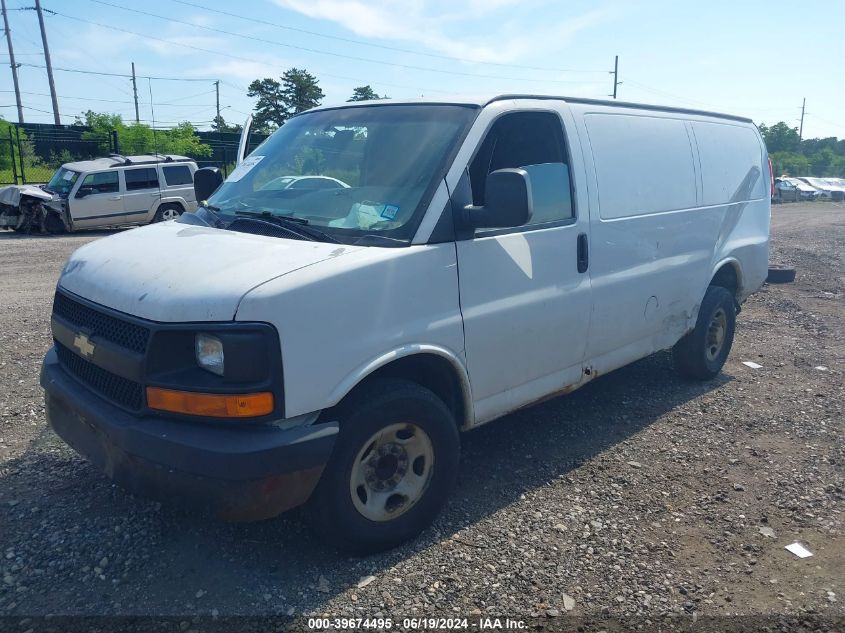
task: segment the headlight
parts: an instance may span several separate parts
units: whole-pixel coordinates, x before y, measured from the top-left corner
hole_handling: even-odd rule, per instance
[[[195,339],[195,352],[198,365],[202,368],[212,373],[222,376],[224,375],[224,356],[223,345],[220,339],[208,334],[198,333]]]

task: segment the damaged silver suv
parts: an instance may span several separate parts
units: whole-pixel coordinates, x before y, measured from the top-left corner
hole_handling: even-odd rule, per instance
[[[28,185],[0,188],[0,227],[28,233],[35,232],[57,233],[82,229],[127,224],[144,224],[178,218],[183,212],[197,209],[193,188],[193,175],[198,166],[190,158],[176,155],[152,155],[126,156],[114,154],[109,157],[63,164],[46,184],[38,186]]]

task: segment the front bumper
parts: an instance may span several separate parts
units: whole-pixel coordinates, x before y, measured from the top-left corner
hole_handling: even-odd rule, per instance
[[[59,363],[54,349],[45,356],[41,374],[48,422],[58,435],[73,448],[117,482],[133,492],[158,498],[179,498],[209,507],[222,518],[229,520],[256,520],[271,517],[305,502],[317,484],[323,469],[330,456],[338,430],[338,423],[332,422],[285,430],[268,425],[223,426],[217,421],[177,421],[157,416],[134,416],[103,400],[66,373]]]

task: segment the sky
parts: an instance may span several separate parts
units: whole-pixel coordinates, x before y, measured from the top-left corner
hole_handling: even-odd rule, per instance
[[[805,98],[804,138],[836,136],[845,139],[845,3],[841,0],[805,0],[799,9],[793,1],[777,0],[345,0],[42,0],[48,37],[62,123],[70,123],[85,110],[120,113],[126,121],[135,118],[130,78],[71,72],[77,70],[128,75],[135,62],[141,119],[164,127],[186,119],[206,130],[215,114],[215,79],[220,81],[221,114],[228,122],[241,123],[254,106],[245,89],[254,78],[279,77],[288,67],[304,68],[316,76],[325,94],[324,104],[344,102],[356,86],[370,84],[377,93],[395,98],[521,93],[608,98],[612,90],[614,55],[619,55],[619,100],[706,109],[751,117],[757,124],[784,121],[797,128]],[[37,18],[31,0],[6,0],[19,72],[26,122],[52,122],[53,116]],[[16,120],[13,86],[5,38],[0,46],[0,117]]]

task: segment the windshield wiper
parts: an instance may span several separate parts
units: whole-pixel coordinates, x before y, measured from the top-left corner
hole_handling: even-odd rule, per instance
[[[364,246],[373,246],[396,247],[408,246],[411,240],[395,238],[376,234],[366,234],[354,240],[353,245]]]
[[[205,201],[198,209],[205,209],[213,221],[213,228],[220,228],[223,224],[221,217],[217,214],[221,211],[220,208]]]
[[[304,218],[298,218],[290,216],[282,216],[273,214],[267,211],[260,212],[246,211],[236,211],[235,215],[271,222],[294,231],[299,234],[313,239],[335,243],[342,243],[332,236],[314,227],[308,226],[309,221]]]

